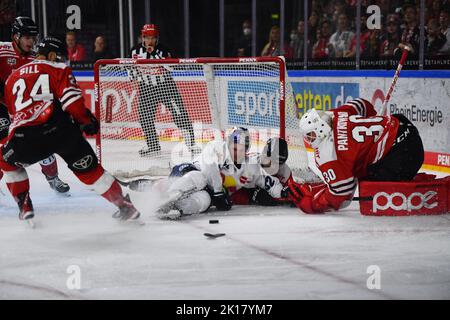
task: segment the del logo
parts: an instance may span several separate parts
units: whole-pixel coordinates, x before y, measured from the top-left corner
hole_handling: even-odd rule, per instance
[[[230,81],[228,84],[228,118],[231,125],[259,125],[263,124],[270,127],[279,127],[279,114],[280,86],[279,82],[239,81]]]
[[[438,203],[434,198],[438,193],[434,191],[429,191],[424,194],[417,192],[412,193],[408,196],[402,193],[397,192],[390,194],[384,192],[380,192],[375,195],[373,199],[373,212],[381,211],[390,209],[395,211],[399,211],[406,210],[410,212],[414,210],[427,209],[431,209],[436,207]]]

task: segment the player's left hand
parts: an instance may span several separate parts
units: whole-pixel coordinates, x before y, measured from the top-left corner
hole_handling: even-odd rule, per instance
[[[83,124],[80,125],[80,127],[81,131],[88,135],[93,135],[98,133],[99,129],[99,123],[95,116],[93,115],[89,109],[86,109],[87,114],[88,118],[89,116],[90,122]]]

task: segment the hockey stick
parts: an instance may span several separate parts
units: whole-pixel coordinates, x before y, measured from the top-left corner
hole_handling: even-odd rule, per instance
[[[395,73],[391,84],[387,94],[384,101],[383,105],[379,113],[378,114],[384,116],[382,115],[386,115],[387,109],[387,105],[390,99],[395,86],[399,77],[401,71],[406,60],[408,53],[411,49],[407,46],[405,45],[403,50],[402,55]]]

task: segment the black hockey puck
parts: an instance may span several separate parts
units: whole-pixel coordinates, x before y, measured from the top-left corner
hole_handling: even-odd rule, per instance
[[[220,233],[214,234],[208,233],[204,233],[204,237],[205,236],[209,238],[213,239],[227,235],[224,233]]]
[[[219,222],[219,220],[209,220],[209,223],[212,224],[218,224]]]

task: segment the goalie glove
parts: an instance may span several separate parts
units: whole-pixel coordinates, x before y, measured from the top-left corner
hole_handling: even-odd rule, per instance
[[[211,195],[211,199],[212,205],[214,205],[218,210],[223,211],[227,211],[231,209],[232,205],[231,199],[230,198],[228,194],[224,191],[219,191],[221,192],[216,192]]]
[[[323,212],[322,208],[315,208],[314,203],[314,197],[315,199],[313,188],[310,184],[304,183],[306,184],[299,184],[292,180],[289,180],[288,183],[290,194],[289,196],[292,202],[302,211],[309,214],[314,213],[318,213]],[[320,191],[317,193],[321,193],[321,189]],[[323,185],[325,188],[327,186]]]

